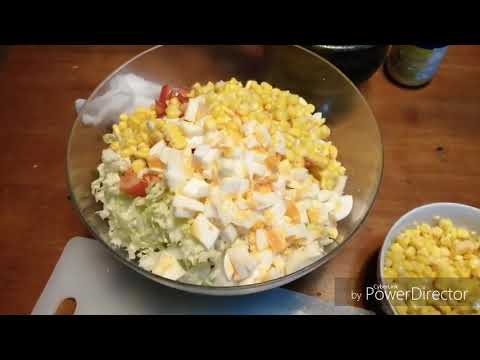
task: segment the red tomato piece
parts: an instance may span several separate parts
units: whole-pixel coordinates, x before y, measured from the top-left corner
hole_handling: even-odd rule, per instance
[[[179,88],[173,88],[168,85],[163,85],[161,93],[159,99],[155,101],[156,111],[158,116],[164,116],[167,106],[167,101],[173,98],[177,98],[183,105],[189,101],[188,94],[189,91],[187,89]]]
[[[146,197],[146,190],[148,186],[148,182],[144,179],[138,178],[134,171],[130,169],[121,177],[120,182],[120,190],[125,193],[133,197]]]
[[[165,104],[167,100],[169,100],[171,95],[172,89],[169,85],[164,85],[162,88],[162,90],[159,98],[159,102],[163,104]]]

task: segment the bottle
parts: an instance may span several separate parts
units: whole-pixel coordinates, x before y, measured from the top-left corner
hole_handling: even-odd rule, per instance
[[[448,45],[394,45],[391,49],[386,62],[386,70],[387,74],[394,82],[407,87],[416,88],[425,86],[429,84],[437,73],[440,66],[447,52]]]

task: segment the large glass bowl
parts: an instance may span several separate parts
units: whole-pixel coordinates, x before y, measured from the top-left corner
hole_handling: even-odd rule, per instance
[[[95,202],[90,190],[90,183],[96,179],[102,151],[105,147],[101,137],[108,129],[84,126],[78,117],[72,129],[68,148],[67,161],[68,180],[72,198],[83,220],[96,238],[100,240],[122,263],[148,278],[169,287],[193,293],[213,295],[241,295],[259,292],[287,284],[317,269],[337,255],[365,221],[377,195],[381,181],[383,168],[383,150],[380,133],[372,111],[354,84],[335,67],[321,57],[301,47],[291,46],[157,46],[139,55],[115,71],[93,92],[88,101],[91,101],[105,92],[112,77],[119,74],[132,73],[151,81],[179,86],[190,86],[197,82],[220,81],[234,77],[241,81],[253,80],[266,81],[275,86],[299,94],[323,113],[332,131],[331,139],[339,150],[339,159],[345,165],[349,179],[345,192],[354,196],[354,206],[350,216],[338,224],[339,242],[328,249],[326,256],[296,272],[275,280],[253,285],[228,287],[212,287],[192,285],[162,278],[142,269],[134,262],[129,260],[125,252],[110,245],[108,235],[108,225],[95,213],[101,206]]]

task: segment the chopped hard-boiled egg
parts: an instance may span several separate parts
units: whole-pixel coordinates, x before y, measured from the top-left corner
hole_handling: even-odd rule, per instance
[[[195,149],[199,146],[203,144],[204,144],[204,136],[194,136],[187,139],[187,146],[190,148]]]
[[[196,200],[182,195],[176,195],[173,200],[173,203],[172,203],[175,208],[180,208],[191,211],[196,212],[203,212],[205,208],[204,204],[199,201]]]
[[[338,237],[337,222],[346,218],[353,209],[353,197],[344,194],[347,180],[345,169],[338,160],[338,150],[328,139],[330,131],[321,113],[315,113],[315,107],[299,96],[274,88],[267,83],[248,82],[246,86],[234,79],[227,82],[196,84],[190,89],[174,89],[165,84],[156,103],[150,108],[140,109],[133,114],[123,114],[111,133],[103,137],[113,155],[125,163],[114,175],[121,178],[121,189],[128,188],[130,194],[147,196],[134,210],[140,212],[134,221],[137,227],[149,227],[145,234],[132,236],[128,250],[133,255],[151,241],[150,251],[160,251],[162,256],[154,270],[163,276],[190,281],[200,284],[245,285],[281,277],[322,255],[322,248]],[[469,253],[472,244],[462,242],[456,245],[457,253]],[[157,255],[151,256],[142,263],[152,271]],[[121,235],[111,238],[117,246],[125,237]],[[106,155],[104,163],[119,161]],[[108,220],[110,211],[102,211],[102,216]],[[110,197],[100,195],[95,198],[107,201]],[[163,227],[168,228],[168,236],[164,240]],[[105,166],[109,170],[117,166]]]
[[[256,246],[257,250],[261,251],[266,250],[269,246],[269,241],[268,239],[266,230],[262,229],[258,229],[257,231],[256,229]]]
[[[186,219],[190,219],[194,217],[195,216],[195,212],[188,210],[184,208],[176,208],[175,211],[175,216],[178,218]]]
[[[335,206],[333,210],[333,216],[334,214],[336,221],[340,221],[344,219],[349,215],[352,210],[353,206],[353,197],[350,195],[344,195],[346,196],[342,196],[335,202]]]
[[[210,200],[211,204],[215,207],[215,212],[223,226],[225,227],[231,223],[237,211],[237,208],[234,203],[231,199],[227,199],[225,194],[220,190],[215,188],[211,191]]]
[[[184,153],[181,151],[166,147],[162,152],[162,156],[161,160],[167,164],[167,169],[165,173],[165,177],[168,185],[172,190],[176,191],[184,185],[188,178],[189,173],[186,164],[186,160]]]
[[[299,239],[303,239],[308,237],[308,232],[306,226],[303,224],[299,224],[295,225],[287,225],[285,226],[286,232],[286,237],[289,238]]]
[[[199,96],[199,97],[191,99],[188,104],[185,114],[185,120],[191,122],[195,122],[198,113],[200,108],[205,102],[205,97],[203,96]]]
[[[253,200],[256,205],[256,210],[264,210],[270,208],[277,200],[277,195],[274,193],[266,193],[268,194],[259,193],[255,192],[253,195]]]
[[[341,176],[339,177],[338,178],[337,183],[334,189],[334,191],[338,193],[340,195],[342,195],[344,192],[347,181],[347,176]]]
[[[248,230],[252,228],[257,222],[261,221],[261,216],[255,212],[254,212],[250,210],[237,210],[232,219],[232,224],[236,225],[244,230]]]
[[[283,195],[286,189],[287,179],[284,177],[280,176],[273,184],[273,190],[277,193]]]
[[[197,199],[207,197],[209,193],[209,184],[202,179],[194,178],[193,178],[188,181],[183,189],[183,193],[185,196]]]
[[[306,246],[298,249],[293,252],[287,259],[286,264],[286,269],[287,273],[292,273],[302,268],[323,255],[323,252],[317,242],[312,242]]]
[[[194,159],[198,161],[203,165],[207,166],[209,165],[218,159],[220,155],[220,151],[217,149],[213,148],[206,144],[203,144],[198,146],[195,150],[194,155]]]
[[[256,267],[258,263],[256,258],[249,253],[247,246],[235,246],[226,251],[228,256],[234,270],[233,276],[232,276],[234,280],[239,281],[245,280],[247,278],[252,274]]]
[[[298,210],[300,223],[306,224],[309,222],[308,211],[311,207],[311,202],[309,201],[304,201],[306,200],[295,203],[295,205]]]
[[[288,244],[286,240],[285,234],[281,230],[275,229],[271,229],[267,231],[267,238],[270,246],[272,250],[276,253],[281,253],[287,248]]]
[[[202,136],[204,132],[202,127],[199,126],[191,123],[186,122],[182,122],[181,121],[180,126],[184,133],[188,138],[199,137],[197,136]]]
[[[154,145],[149,151],[149,155],[160,160],[165,164],[167,164],[169,156],[168,155],[169,148],[167,146],[164,141],[160,141]]]
[[[232,280],[235,270],[231,261],[229,252],[228,249],[224,257],[224,271],[226,276],[228,280]]]
[[[248,285],[260,282],[266,277],[268,271],[271,267],[273,262],[273,253],[269,250],[265,250],[255,254],[258,264],[255,269],[248,278],[240,282],[240,285]]]
[[[262,147],[266,148],[271,145],[272,140],[270,134],[268,130],[265,126],[259,125],[258,124],[255,128],[255,137],[258,142]]]
[[[193,236],[197,239],[204,245],[206,249],[212,249],[220,233],[217,227],[214,226],[204,215],[200,214],[194,219],[192,226],[192,232]]]
[[[240,195],[249,190],[250,184],[249,180],[241,178],[235,177],[227,177],[222,180],[221,189],[224,193],[229,194],[238,194]]]
[[[224,158],[219,161],[219,175],[222,177],[241,177],[241,178],[245,177],[246,173],[244,164],[240,159],[236,159]]]
[[[236,228],[232,224],[228,224],[222,231],[221,234],[221,238],[225,241],[229,243],[232,243],[237,239],[238,235]]]
[[[160,254],[158,259],[152,270],[153,273],[157,275],[174,281],[179,279],[185,275],[186,273],[176,258],[168,253],[164,252],[165,253]]]

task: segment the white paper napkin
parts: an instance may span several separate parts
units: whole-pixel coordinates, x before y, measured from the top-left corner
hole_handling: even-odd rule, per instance
[[[151,106],[161,93],[162,86],[146,80],[133,74],[121,74],[111,79],[109,83],[109,88],[106,93],[98,97],[86,105],[86,99],[79,99],[75,101],[75,108],[77,113],[81,114],[81,121],[86,125],[93,126],[106,127],[118,121],[119,116],[123,113],[130,113],[139,107],[147,107]]]

